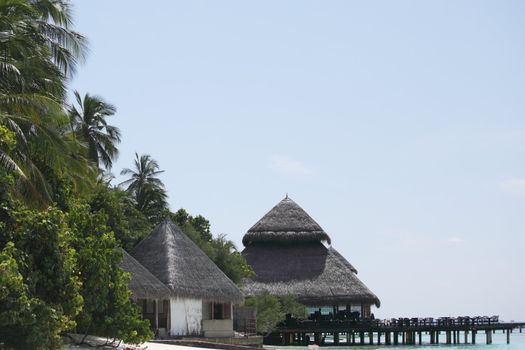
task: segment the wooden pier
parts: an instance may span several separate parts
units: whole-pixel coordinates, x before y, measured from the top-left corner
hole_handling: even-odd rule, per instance
[[[277,328],[267,339],[270,344],[291,345],[307,345],[313,343],[320,345],[341,345],[345,346],[360,345],[423,345],[423,334],[430,336],[430,344],[475,344],[481,341],[492,345],[492,335],[497,331],[506,332],[506,343],[510,344],[510,335],[514,329],[521,331],[525,327],[525,323],[513,322],[500,322],[497,316],[492,317],[463,317],[453,318],[445,317],[437,319],[429,318],[405,318],[386,320],[299,320],[288,317],[286,321],[280,324]],[[326,335],[333,337],[333,342],[329,343],[325,342]],[[341,341],[344,336],[345,341]]]

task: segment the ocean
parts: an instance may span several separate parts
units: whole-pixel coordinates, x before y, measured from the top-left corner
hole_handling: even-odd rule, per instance
[[[448,345],[444,344],[434,345],[429,344],[430,340],[428,336],[423,336],[423,345],[399,345],[395,346],[391,345],[376,345],[354,346],[333,346],[321,347],[321,349],[340,350],[359,350],[390,349],[394,350],[411,349],[433,350],[438,349],[457,349],[480,350],[484,349],[489,350],[525,350],[525,329],[523,334],[516,330],[515,329],[510,338],[510,344],[506,344],[506,335],[501,333],[500,331],[493,335],[492,339],[493,343],[490,345],[485,344],[485,334],[480,332],[478,334],[476,338],[477,345],[469,344]],[[306,350],[308,347],[296,346],[265,346],[265,348],[280,350]],[[440,338],[440,342],[444,342],[446,338],[442,335]],[[461,335],[461,340],[463,340],[463,332]]]

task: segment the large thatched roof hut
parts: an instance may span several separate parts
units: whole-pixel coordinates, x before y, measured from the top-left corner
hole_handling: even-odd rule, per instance
[[[233,282],[221,271],[205,253],[170,220],[165,220],[154,229],[152,233],[141,241],[131,252],[132,256],[169,288],[172,293],[170,300],[170,335],[199,335],[203,333],[207,336],[230,336],[233,330],[232,315],[232,305],[243,302],[243,295]]]
[[[282,296],[290,294],[296,296],[302,304],[317,308],[327,307],[331,309],[336,307],[358,312],[364,317],[369,316],[371,304],[380,307],[380,300],[357,276],[357,270],[332,247],[328,246],[331,242],[329,235],[300,206],[287,196],[258,221],[246,234],[243,239],[244,249],[242,253],[256,274],[256,278],[245,280],[242,289],[246,296],[261,294],[266,291],[274,295]]]

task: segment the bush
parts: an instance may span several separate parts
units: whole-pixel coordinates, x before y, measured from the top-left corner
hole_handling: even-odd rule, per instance
[[[255,307],[257,311],[257,333],[267,335],[274,330],[278,323],[284,321],[286,314],[291,314],[295,317],[301,319],[306,317],[306,308],[296,300],[294,296],[290,295],[282,297],[277,297],[266,292],[261,295],[247,298],[244,305]]]

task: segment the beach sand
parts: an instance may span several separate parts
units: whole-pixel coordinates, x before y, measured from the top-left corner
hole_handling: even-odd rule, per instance
[[[148,347],[145,349],[150,350],[211,350],[209,349],[202,348],[196,347],[191,347],[176,345],[153,343],[148,342],[143,344],[142,343],[141,347]],[[92,347],[86,346],[80,346],[70,345],[65,349],[70,350],[86,350],[88,349],[90,350],[97,349]]]
[[[177,345],[166,344],[147,342],[136,348],[138,349],[145,348],[148,350],[211,350],[207,349],[198,347],[192,347]],[[102,344],[106,343],[106,338],[99,337],[95,336],[88,336],[85,341],[91,344],[91,345]],[[87,345],[82,345],[78,346],[76,345],[70,344],[66,345],[65,349],[70,350],[89,350],[98,349]],[[83,336],[78,334],[71,334],[68,336],[76,341],[80,341]],[[117,350],[124,348],[125,343],[120,345]],[[111,347],[101,347],[100,349],[116,349]],[[131,346],[132,350],[134,348]]]

